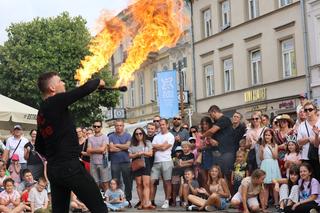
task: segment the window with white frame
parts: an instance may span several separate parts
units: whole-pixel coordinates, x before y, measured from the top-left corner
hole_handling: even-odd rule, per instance
[[[232,58],[227,59],[223,60],[224,79],[224,86],[225,92],[230,91],[233,89],[233,62]]]
[[[139,78],[139,90],[140,94],[139,95],[140,99],[140,103],[141,105],[145,104],[145,89],[144,74],[142,73],[140,73]]]
[[[253,19],[259,16],[259,9],[258,0],[248,0],[249,14],[249,19]]]
[[[211,36],[212,34],[212,19],[211,10],[209,9],[207,9],[203,11],[203,16],[204,32],[204,36],[205,38]]]
[[[282,59],[283,77],[285,78],[294,76],[297,74],[296,71],[295,53],[294,46],[294,40],[292,39],[286,39],[288,40],[283,40],[281,43]]]
[[[282,7],[292,3],[292,0],[279,0],[279,7]]]
[[[262,78],[261,61],[261,51],[259,48],[258,50],[254,50],[250,52],[251,71],[251,73],[252,85],[256,85],[262,83]]]
[[[157,100],[158,92],[157,77],[157,73],[155,70],[153,73],[152,85],[153,83],[153,97],[152,97],[155,102]]]
[[[226,28],[226,27],[230,26],[230,4],[229,0],[226,0],[222,2],[221,5],[222,25],[222,29]]]
[[[130,100],[129,105],[132,107],[136,106],[135,105],[135,93],[134,82],[133,80],[130,84],[130,90],[129,97],[130,95],[129,100]]]
[[[213,96],[214,94],[214,73],[213,66],[211,63],[210,65],[206,65],[204,68],[205,76],[206,95],[209,96]]]

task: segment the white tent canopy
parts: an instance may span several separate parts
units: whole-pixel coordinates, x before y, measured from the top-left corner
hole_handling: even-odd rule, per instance
[[[0,93],[0,129],[4,130],[8,130],[12,129],[15,124],[21,124],[24,130],[29,130],[36,127],[36,119],[38,110],[29,106],[2,95]]]

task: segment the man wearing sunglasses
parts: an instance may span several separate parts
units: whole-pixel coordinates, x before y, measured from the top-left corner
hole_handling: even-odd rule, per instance
[[[95,121],[93,124],[94,134],[93,136],[88,138],[88,146],[87,151],[90,156],[90,174],[92,175],[96,182],[99,187],[100,183],[102,188],[105,192],[108,188],[108,182],[111,178],[112,177],[108,177],[107,152],[109,142],[108,137],[108,136],[102,133],[102,122],[100,121]]]
[[[107,208],[103,201],[101,194],[94,180],[81,164],[79,160],[80,148],[73,117],[69,111],[69,106],[84,97],[95,91],[97,88],[105,86],[105,81],[98,79],[91,80],[79,87],[70,91],[66,92],[65,88],[65,84],[56,72],[48,72],[40,75],[38,79],[38,87],[42,95],[43,100],[40,104],[37,119],[38,131],[35,144],[36,151],[47,158],[47,171],[50,182],[52,199],[52,213],[69,213],[71,191],[73,191],[82,202],[89,208],[90,212],[101,213],[107,212]]]
[[[182,127],[182,117],[179,115],[178,115],[174,117],[172,121],[172,127],[170,130],[170,132],[174,135],[175,139],[175,142],[172,149],[172,155],[176,154],[175,153],[175,149],[179,146],[181,146],[181,141],[188,141],[189,137],[189,131]]]

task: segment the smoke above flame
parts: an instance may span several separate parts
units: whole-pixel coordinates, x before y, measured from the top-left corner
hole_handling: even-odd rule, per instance
[[[123,17],[126,17],[126,24],[117,18],[113,18],[105,22],[105,28],[91,41],[89,49],[92,54],[91,56],[87,56],[81,62],[82,67],[76,71],[75,79],[81,84],[85,82],[95,73],[100,71],[108,62],[112,55],[120,44],[123,39],[127,36],[131,37],[132,42],[127,51],[127,57],[125,61],[120,67],[118,71],[119,78],[115,86],[126,85],[133,79],[133,74],[147,58],[149,53],[158,51],[164,47],[174,47],[183,33],[183,25],[187,22],[183,12],[183,0],[138,0],[122,13]]]

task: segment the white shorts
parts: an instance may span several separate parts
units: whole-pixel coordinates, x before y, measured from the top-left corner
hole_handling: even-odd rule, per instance
[[[255,207],[259,206],[259,204],[257,196],[253,197],[247,199],[247,204],[249,208]],[[244,202],[242,200],[241,193],[238,191],[232,198],[232,200],[236,200],[240,202],[240,203]]]

